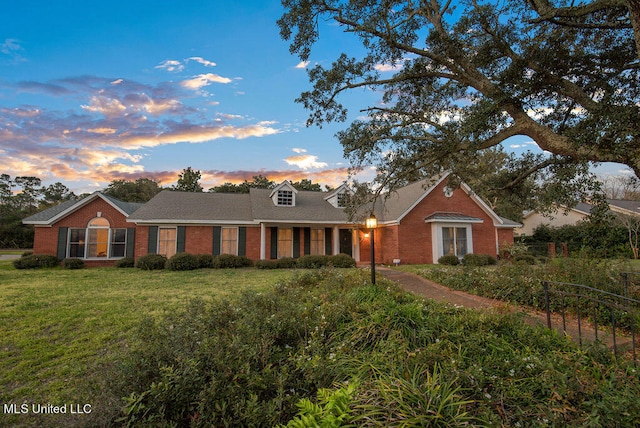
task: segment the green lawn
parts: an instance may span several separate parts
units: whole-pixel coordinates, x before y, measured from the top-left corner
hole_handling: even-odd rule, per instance
[[[249,289],[264,290],[281,280],[293,276],[293,271],[244,269],[216,270],[209,269],[186,272],[156,271],[143,271],[136,269],[99,268],[76,270],[53,269],[31,270],[15,270],[10,262],[0,260],[0,403],[36,403],[91,402],[92,397],[79,397],[83,384],[90,382],[93,370],[100,365],[116,359],[123,347],[129,346],[128,338],[145,315],[159,316],[182,307],[192,298],[219,299]]]

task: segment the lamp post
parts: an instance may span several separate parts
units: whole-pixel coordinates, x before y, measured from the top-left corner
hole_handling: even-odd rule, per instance
[[[366,219],[365,226],[369,229],[370,233],[371,258],[371,280],[372,284],[376,285],[375,270],[375,258],[374,237],[374,233],[377,226],[377,220],[373,213]]]

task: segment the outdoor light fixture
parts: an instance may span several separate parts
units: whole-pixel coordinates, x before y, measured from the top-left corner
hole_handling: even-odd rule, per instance
[[[376,217],[372,213],[365,221],[366,228],[369,229],[371,241],[370,240],[371,252],[371,280],[372,284],[376,285],[375,272],[375,259],[374,236],[374,231],[377,226],[377,221]]]

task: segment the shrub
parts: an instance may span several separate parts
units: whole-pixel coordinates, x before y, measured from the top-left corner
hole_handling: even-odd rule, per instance
[[[258,269],[277,269],[278,267],[277,262],[273,260],[256,260],[254,263],[254,267]]]
[[[352,257],[347,254],[337,254],[339,255],[330,256],[330,265],[337,268],[350,268],[356,266],[356,262]]]
[[[67,258],[62,261],[62,266],[66,269],[80,269],[85,267],[85,263],[84,260],[77,258]]]
[[[462,264],[469,266],[480,266],[495,265],[498,261],[493,257],[486,254],[466,254],[463,258]]]
[[[307,255],[300,257],[297,261],[297,267],[305,269],[312,269],[324,267],[328,266],[330,264],[331,256],[321,255]]]
[[[136,263],[136,267],[143,270],[163,270],[168,259],[164,256],[159,254],[148,254],[139,258]]]
[[[20,258],[13,261],[13,264],[16,269],[27,269],[48,268],[55,267],[59,265],[57,257],[51,255],[41,254],[32,254]]]
[[[199,262],[196,256],[189,253],[180,252],[182,253],[177,253],[167,260],[165,265],[166,269],[174,271],[180,271],[193,270],[199,268]]]
[[[276,259],[276,264],[277,268],[282,269],[289,269],[296,268],[297,266],[297,262],[295,258],[289,257],[284,257],[277,260]]]
[[[28,256],[33,255],[33,251],[32,250],[28,250],[28,251],[23,252],[21,256],[21,257],[25,257]]]
[[[446,265],[454,266],[459,264],[460,262],[459,258],[457,256],[453,255],[446,255],[439,258],[438,261],[439,264]]]
[[[518,263],[522,263],[531,265],[535,264],[535,258],[533,255],[527,254],[519,254],[513,258],[514,262]]]
[[[247,267],[252,266],[253,262],[248,258],[244,256],[238,256],[230,254],[222,254],[213,258],[213,268],[236,268]]]
[[[135,265],[134,259],[131,257],[125,257],[118,260],[114,263],[114,266],[118,268],[133,268]]]
[[[195,256],[197,260],[199,268],[205,269],[206,268],[213,268],[214,266],[214,259],[213,255],[209,254],[199,254]]]

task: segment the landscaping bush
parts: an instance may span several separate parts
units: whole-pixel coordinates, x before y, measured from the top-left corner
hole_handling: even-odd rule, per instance
[[[329,256],[330,258],[329,262],[330,266],[337,268],[349,268],[356,267],[356,262],[352,257],[347,254],[339,254],[337,255]]]
[[[113,265],[117,268],[133,268],[135,265],[134,259],[131,257],[125,257],[118,260]]]
[[[162,317],[147,317],[134,335],[135,347],[106,376],[117,389],[109,394],[126,399],[118,426],[278,426],[287,424],[292,427],[315,426],[461,426],[599,426],[608,419],[620,426],[634,426],[640,413],[640,378],[632,364],[602,353],[579,350],[578,345],[557,334],[525,324],[518,315],[466,310],[421,299],[399,290],[392,282],[381,279],[381,286],[367,284],[367,272],[360,271],[310,270],[263,293],[247,292],[226,301],[192,301],[185,310],[169,313]],[[511,270],[529,269],[509,264]]]
[[[481,266],[494,265],[498,263],[495,257],[485,254],[467,254],[463,256],[462,264],[466,266]]]
[[[453,266],[457,265],[461,262],[460,261],[458,257],[454,255],[447,255],[440,257],[438,260],[438,264]]]
[[[330,264],[331,256],[321,255],[306,255],[301,257],[297,261],[297,267],[303,269],[315,269],[328,266]]]
[[[50,268],[55,267],[59,265],[57,257],[51,255],[39,254],[31,254],[14,260],[13,264],[16,269],[27,269]]]
[[[200,267],[199,262],[196,256],[189,253],[180,252],[182,253],[177,253],[171,257],[166,261],[165,268],[169,270],[176,271],[184,271],[197,269]]]
[[[517,263],[522,263],[532,265],[534,265],[536,260],[535,256],[534,256],[530,254],[522,254],[515,256],[512,260]]]
[[[85,263],[84,260],[77,258],[67,258],[62,261],[62,266],[66,269],[80,269],[85,267]]]
[[[297,261],[295,258],[289,257],[282,257],[284,258],[277,259],[275,262],[278,269],[292,269],[297,267]]]
[[[25,257],[28,256],[33,255],[33,251],[32,250],[28,250],[24,252],[23,252],[21,256],[21,257]]]
[[[277,269],[278,267],[277,261],[273,260],[256,260],[254,263],[254,267],[258,269]]]
[[[196,256],[198,263],[199,268],[205,269],[208,268],[213,268],[214,266],[214,259],[213,255],[209,254],[198,254]]]
[[[213,268],[236,268],[249,267],[253,265],[252,260],[244,256],[238,256],[230,254],[222,254],[213,258]]]
[[[160,270],[165,269],[165,267],[167,260],[165,256],[158,254],[148,254],[137,259],[136,263],[136,267],[143,270]]]

